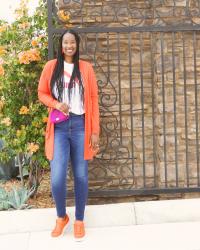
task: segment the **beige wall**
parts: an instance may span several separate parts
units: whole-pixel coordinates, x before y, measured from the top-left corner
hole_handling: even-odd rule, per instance
[[[145,32],[120,33],[119,38],[116,32],[101,33],[97,36],[93,33],[82,34],[81,54],[83,59],[91,61],[95,67],[99,87],[101,118],[101,150],[96,160],[90,164],[90,189],[135,189],[143,187],[144,167],[146,176],[146,186],[150,188],[155,185],[159,188],[165,187],[165,164],[164,157],[166,157],[167,179],[169,187],[176,187],[176,178],[178,178],[179,187],[187,186],[186,155],[186,142],[188,146],[188,175],[190,187],[197,186],[197,179],[196,124],[195,111],[200,118],[199,102],[200,90],[199,84],[200,66],[200,35],[198,31],[195,36],[196,50],[196,69],[194,65],[193,31],[179,32],[174,32],[174,68],[172,53],[172,32],[148,32],[149,25],[157,25],[162,26],[184,24],[199,24],[199,17],[198,1],[189,1],[183,0],[175,1],[140,1],[84,1],[83,5],[73,3],[63,6],[63,1],[59,1],[60,10],[65,9],[65,15],[70,14],[70,21],[67,22],[67,26],[77,27],[108,27],[147,26]],[[178,177],[176,177],[174,124],[174,93],[176,97],[177,162],[178,168]],[[188,135],[186,139],[185,118],[185,100],[187,100],[187,117]],[[195,88],[197,88],[197,96],[198,110],[195,109]],[[134,170],[132,163],[132,140],[134,155]],[[165,113],[163,113],[163,92],[165,100]],[[185,59],[184,61],[183,36],[185,40]],[[145,145],[145,165],[143,161],[143,149]],[[166,141],[166,153],[164,156],[164,137]],[[142,128],[142,117],[144,113],[144,132]],[[142,79],[143,81],[143,105],[141,101],[142,96]],[[161,39],[163,43],[163,55],[161,51]],[[66,21],[59,24],[66,27]],[[196,73],[197,85],[195,85],[195,69]],[[132,95],[132,112],[130,111]],[[155,141],[153,141],[153,131],[155,135]],[[141,79],[141,69],[144,73]],[[151,113],[154,104],[154,114]],[[164,118],[166,133],[164,133]],[[152,85],[155,89],[152,94]],[[144,136],[144,145],[141,137]],[[133,130],[131,130],[131,118]],[[119,137],[122,130],[122,138]],[[156,168],[156,176],[153,175]],[[130,88],[130,81],[133,86]],[[153,6],[148,3],[153,2]]]

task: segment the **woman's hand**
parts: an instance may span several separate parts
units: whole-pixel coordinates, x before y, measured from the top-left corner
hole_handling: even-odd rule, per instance
[[[99,149],[99,136],[96,134],[92,134],[90,140],[90,147],[91,147],[93,151],[98,151]]]
[[[69,106],[65,103],[59,103],[57,104],[56,105],[56,109],[62,112],[66,115],[70,114],[69,113]]]

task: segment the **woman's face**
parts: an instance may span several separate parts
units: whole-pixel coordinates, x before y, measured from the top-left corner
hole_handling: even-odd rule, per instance
[[[76,39],[75,41],[75,36],[73,34],[67,33],[63,36],[62,45],[62,49],[65,56],[65,57],[69,58],[73,58],[73,57],[76,52],[77,48]]]

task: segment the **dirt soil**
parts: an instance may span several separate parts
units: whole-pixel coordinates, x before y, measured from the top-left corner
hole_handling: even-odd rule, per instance
[[[32,205],[34,209],[35,208],[48,208],[55,207],[52,198],[50,188],[50,172],[48,171],[46,171],[43,176],[43,178],[36,194],[32,199],[31,197],[28,201],[28,204]],[[20,180],[19,180],[15,178],[14,179],[6,180],[7,181],[1,180],[0,185],[0,186],[5,188],[8,192],[9,191],[13,188],[11,187],[16,187],[16,188],[21,186]]]

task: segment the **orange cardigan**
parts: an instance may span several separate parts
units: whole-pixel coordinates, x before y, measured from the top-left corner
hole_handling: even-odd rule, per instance
[[[84,97],[85,119],[85,130],[84,153],[84,159],[87,160],[92,159],[95,153],[89,146],[91,134],[99,134],[99,116],[98,95],[98,91],[96,79],[95,74],[93,68],[91,64],[85,61],[79,60],[80,71],[84,82]],[[51,78],[57,59],[54,59],[47,62],[41,74],[38,87],[38,96],[39,100],[49,108],[49,114],[53,108],[54,109],[58,101],[53,98],[51,94],[50,88],[50,84]],[[45,154],[48,160],[53,160],[54,144],[54,125],[50,121],[50,117],[49,115],[45,135]]]

